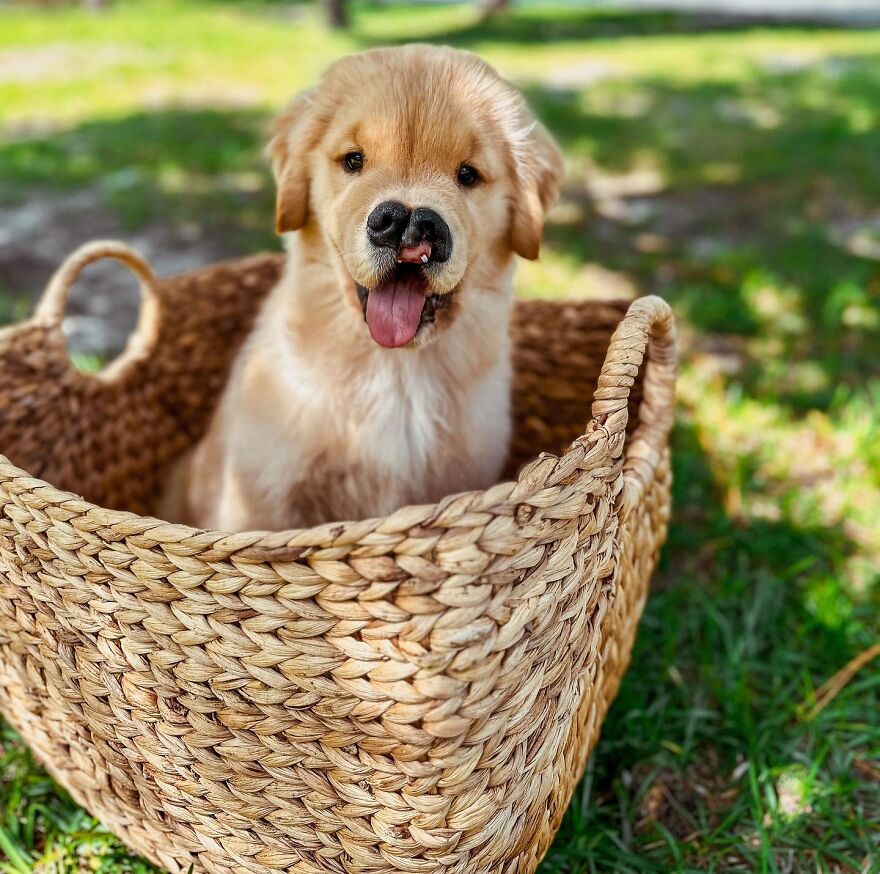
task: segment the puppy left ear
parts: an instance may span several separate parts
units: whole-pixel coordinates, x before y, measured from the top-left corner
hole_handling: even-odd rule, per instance
[[[511,240],[514,251],[522,257],[531,260],[536,259],[539,254],[544,222],[546,215],[558,199],[564,172],[564,163],[562,154],[546,128],[539,122],[535,121],[524,143],[520,145],[519,177],[522,188],[513,205]]]
[[[320,132],[320,126],[314,102],[314,91],[307,91],[297,96],[275,120],[267,153],[271,160],[277,187],[276,214],[276,230],[279,234],[298,230],[305,225],[308,216],[309,198],[309,179],[308,154],[316,145]]]

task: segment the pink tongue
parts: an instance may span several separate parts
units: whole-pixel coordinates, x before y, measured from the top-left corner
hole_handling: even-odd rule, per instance
[[[413,339],[417,332],[426,297],[426,284],[420,276],[413,276],[400,279],[391,279],[370,292],[367,304],[366,317],[371,336],[377,343],[386,348],[394,348],[406,345]]]

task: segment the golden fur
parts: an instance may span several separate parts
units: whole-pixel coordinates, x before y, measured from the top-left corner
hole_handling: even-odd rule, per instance
[[[537,257],[544,217],[557,196],[562,169],[559,151],[516,91],[476,56],[453,49],[413,45],[371,51],[336,62],[315,88],[297,97],[276,121],[270,151],[278,186],[277,227],[285,235],[289,257],[285,275],[267,300],[235,366],[207,436],[187,459],[167,503],[165,517],[225,530],[278,529],[387,514],[403,504],[434,501],[456,491],[488,487],[500,476],[509,430],[510,369],[508,331],[514,255]],[[380,269],[364,230],[371,208],[388,199],[436,210],[447,222],[454,244],[449,260],[424,268],[430,292],[452,302],[403,349],[384,349],[370,338],[355,283],[371,287]],[[455,176],[463,161],[479,169],[480,183],[464,189]],[[364,169],[356,175],[344,172],[341,162],[352,149],[364,153]]]

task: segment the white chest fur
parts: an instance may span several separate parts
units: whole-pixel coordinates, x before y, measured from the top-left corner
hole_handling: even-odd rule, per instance
[[[497,294],[483,305],[495,308],[494,347],[487,356],[485,338],[470,336],[467,322],[456,323],[435,343],[423,349],[381,350],[368,340],[365,354],[336,357],[335,364],[289,340],[271,302],[236,370],[222,416],[229,440],[225,448],[223,482],[216,525],[233,531],[251,527],[282,528],[329,520],[385,515],[406,504],[433,502],[450,493],[487,487],[498,480],[506,455],[510,429],[510,362],[506,326],[510,304]]]

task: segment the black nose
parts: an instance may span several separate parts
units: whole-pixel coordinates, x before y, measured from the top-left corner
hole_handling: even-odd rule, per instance
[[[451,234],[445,221],[436,211],[426,208],[418,208],[411,211],[398,202],[388,201],[380,204],[369,214],[367,221],[367,237],[374,246],[391,248],[396,251],[403,247],[415,246],[424,241],[431,243],[432,249],[431,260],[439,262],[446,261],[451,254],[452,244]]]
[[[411,217],[411,211],[398,202],[388,201],[380,204],[369,214],[367,221],[367,237],[374,246],[398,249]]]

